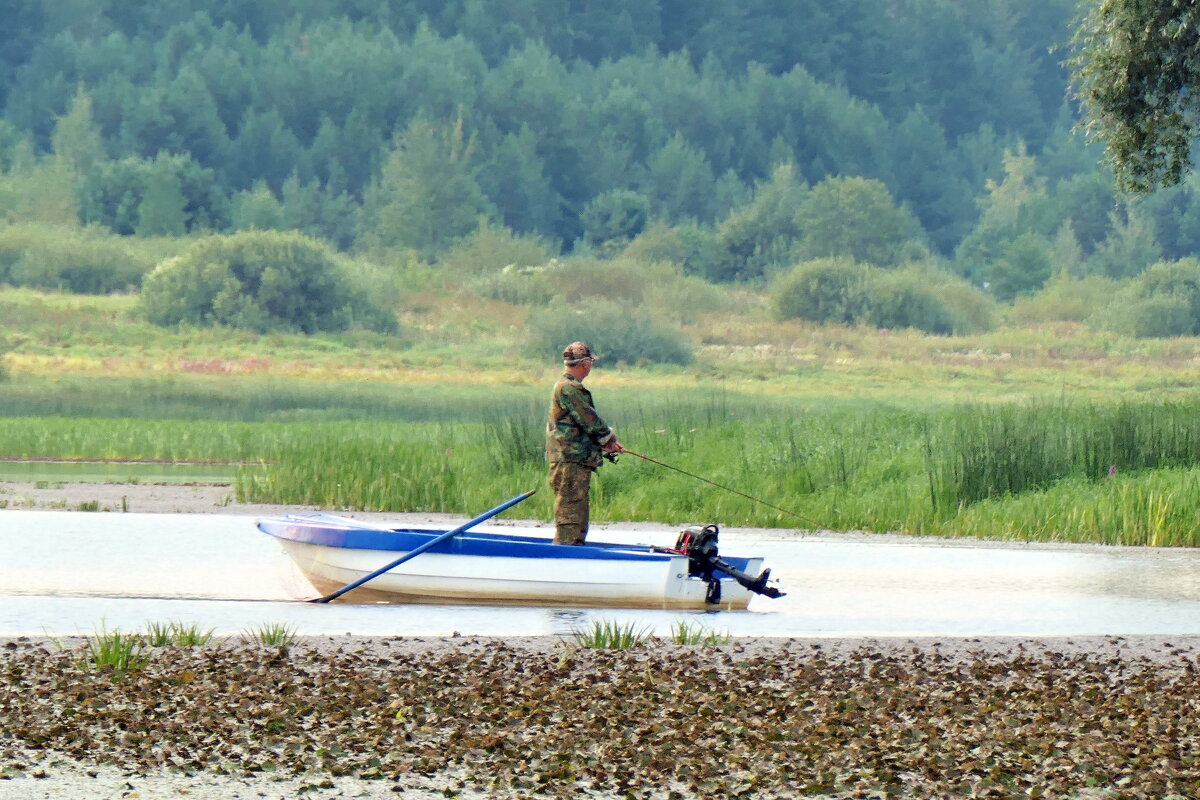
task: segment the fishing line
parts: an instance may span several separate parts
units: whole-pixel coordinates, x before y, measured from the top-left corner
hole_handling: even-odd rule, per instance
[[[799,514],[743,492],[702,477],[682,469],[628,449],[624,448],[622,452],[675,471],[716,487],[743,497],[794,517],[814,526],[821,527],[819,523],[812,519]]]

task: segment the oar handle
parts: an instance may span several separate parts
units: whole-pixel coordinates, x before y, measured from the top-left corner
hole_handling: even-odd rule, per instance
[[[533,495],[538,490],[534,489],[517,496],[476,517],[455,529],[445,532],[409,551],[403,556],[390,563],[328,595],[308,601],[316,603],[327,603],[430,549],[435,546],[491,518]]]

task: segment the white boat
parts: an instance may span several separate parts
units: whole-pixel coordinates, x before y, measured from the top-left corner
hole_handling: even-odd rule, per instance
[[[767,584],[770,570],[762,571],[762,557],[718,557],[716,525],[689,529],[680,535],[675,548],[593,541],[580,546],[554,544],[545,537],[468,530],[448,537],[448,529],[379,526],[345,517],[315,512],[257,520],[257,528],[276,538],[319,593],[344,589],[419,548],[429,548],[345,593],[348,600],[362,602],[499,604],[687,609],[746,609],[753,593],[779,597],[780,592]]]

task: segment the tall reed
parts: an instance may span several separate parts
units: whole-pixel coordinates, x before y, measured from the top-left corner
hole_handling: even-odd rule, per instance
[[[1124,402],[1111,406],[1098,404],[1005,406],[978,406],[960,409],[949,416],[942,437],[929,461],[936,510],[946,512],[981,500],[1046,488],[1056,481],[1071,477],[1098,479],[1113,473],[1182,466],[1200,462],[1200,403],[1134,403]]]
[[[1189,470],[1200,462],[1200,402],[985,404],[921,411],[862,402],[814,407],[806,402],[715,392],[638,389],[603,397],[602,409],[629,448],[691,474],[672,470],[628,455],[599,469],[592,488],[592,518],[597,522],[620,520],[755,526],[1164,544],[1200,544],[1194,509],[1200,505]],[[527,387],[487,398],[473,386],[458,396],[443,386],[433,408],[365,419],[268,421],[197,421],[119,418],[0,417],[0,458],[81,458],[205,460],[240,463],[234,488],[239,501],[363,510],[478,513],[517,493],[545,486],[543,392]],[[548,520],[552,513],[552,494],[543,490],[521,506],[520,517]],[[250,392],[236,402],[251,402],[258,396]],[[712,482],[766,502],[712,486]]]

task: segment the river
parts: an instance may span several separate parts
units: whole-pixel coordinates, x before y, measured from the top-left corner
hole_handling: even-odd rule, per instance
[[[279,623],[307,635],[500,636],[566,634],[599,621],[632,624],[663,635],[681,620],[737,637],[1137,635],[1200,633],[1200,550],[1021,544],[762,532],[722,531],[722,552],[731,555],[762,554],[786,596],[776,600],[756,596],[748,611],[711,613],[653,610],[304,603],[316,595],[273,539],[256,531],[254,517],[208,514],[137,514],[0,510],[0,636],[89,635],[101,630],[143,631],[147,623],[180,622],[228,636]],[[592,538],[671,545],[670,533],[594,530]],[[504,526],[502,530],[547,535],[547,530]]]

